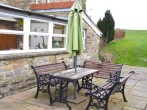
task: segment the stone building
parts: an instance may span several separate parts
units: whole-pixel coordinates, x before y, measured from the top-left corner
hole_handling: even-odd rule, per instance
[[[59,16],[52,16],[49,13],[46,15],[34,12],[26,11],[16,8],[4,5],[0,5],[0,62],[0,98],[13,94],[17,92],[32,88],[36,86],[36,82],[35,77],[31,68],[31,65],[36,65],[50,63],[65,61],[67,65],[72,65],[73,61],[72,57],[68,54],[66,50],[67,26],[67,18]],[[99,44],[101,32],[94,24],[88,16],[83,12],[83,40],[85,48],[84,52],[78,57],[78,64],[82,64],[84,60],[98,60]],[[60,46],[56,47],[55,42],[60,42]]]
[[[72,2],[77,1],[75,0],[35,0],[36,5],[37,4],[50,3],[61,2],[59,3],[64,2]],[[77,0],[78,1],[79,1],[84,11],[86,10],[86,0]]]
[[[0,0],[0,3],[5,4],[11,6],[20,8],[24,10],[29,10],[30,6],[30,4],[34,4],[32,3],[37,4],[47,3],[56,2],[62,2],[75,1],[73,0]],[[78,0],[82,6],[84,10],[85,9],[86,11],[86,0]]]
[[[11,6],[23,9],[24,10],[29,10],[30,4],[35,3],[36,3],[35,0],[0,0],[0,3]]]

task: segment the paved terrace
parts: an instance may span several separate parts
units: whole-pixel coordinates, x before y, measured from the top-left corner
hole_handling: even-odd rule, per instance
[[[140,67],[126,66],[125,66],[123,67],[122,76],[125,76],[128,72],[132,70],[136,72],[137,73],[132,76],[131,76],[126,85],[125,91],[128,102],[124,102],[122,98],[122,95],[119,93],[112,95],[109,101],[109,110],[147,110],[147,68]],[[48,96],[46,93],[42,94],[44,93],[39,94],[38,99],[32,97],[35,95],[36,89],[35,87],[34,89],[28,90],[20,93],[5,97],[6,98],[0,99],[0,110],[68,110],[66,106],[67,105],[65,105],[61,103],[54,103],[53,106],[50,106],[49,103]],[[69,103],[69,104],[73,109],[71,110],[85,110],[86,107],[88,103],[88,98],[85,99],[87,100],[79,104],[75,104]],[[100,84],[104,82],[103,80],[94,79],[95,83],[96,83]],[[85,90],[81,90],[78,94],[79,95],[83,95],[84,97]],[[70,90],[68,91],[73,91],[71,87],[69,88]],[[97,110],[93,108],[92,108],[92,110]]]

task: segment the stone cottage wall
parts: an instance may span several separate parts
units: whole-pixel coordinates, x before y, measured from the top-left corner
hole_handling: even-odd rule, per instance
[[[82,64],[86,57],[87,61],[89,59],[95,61],[99,60],[98,59],[99,48],[100,38],[88,24],[84,21],[83,22],[83,28],[86,32],[86,49],[85,50],[82,54],[80,58],[82,60],[78,60],[80,61],[80,64]]]
[[[37,53],[32,55],[32,53],[25,55],[18,54],[14,55],[4,55],[6,56],[1,55],[0,58],[1,59],[0,62],[0,98],[2,98],[8,95],[9,95],[22,91],[32,88],[36,86],[36,81],[35,76],[31,68],[31,65],[37,65],[41,64],[52,63],[59,62],[63,60],[68,64],[71,64],[71,59],[70,55],[65,52],[61,53],[54,53],[51,55],[50,55],[51,53],[47,53],[47,56],[46,53],[42,53],[42,55],[38,54]]]
[[[1,55],[0,56],[0,98],[2,98],[8,95],[14,94],[18,92],[26,90],[32,88],[36,87],[36,81],[35,76],[31,68],[31,65],[36,65],[49,63],[53,63],[58,62],[65,61],[67,65],[72,65],[73,63],[73,58],[66,52],[68,51],[57,51],[55,52],[50,52],[32,53],[15,54]],[[95,60],[95,62],[98,58],[97,56],[99,49],[99,37],[89,26],[85,21],[83,27],[85,29],[86,33],[86,48],[83,53],[79,56],[78,57],[78,64],[83,64],[83,61],[86,60]]]

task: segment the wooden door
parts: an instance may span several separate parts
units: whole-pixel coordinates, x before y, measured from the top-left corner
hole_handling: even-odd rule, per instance
[[[16,35],[2,34],[0,34],[0,50],[5,50],[16,49]]]

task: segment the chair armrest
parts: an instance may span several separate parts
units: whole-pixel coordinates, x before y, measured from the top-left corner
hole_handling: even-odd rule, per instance
[[[101,86],[96,85],[92,83],[91,82],[92,88],[93,89],[88,91],[90,92],[86,92],[85,95],[85,96],[92,95],[98,97],[102,97],[103,96],[104,98],[106,94],[107,96],[109,89],[105,88]]]
[[[101,86],[99,86],[95,84],[91,83],[92,87],[92,90],[89,90],[86,94],[85,92],[86,97],[88,94],[99,93],[102,91],[106,91],[109,90]]]

